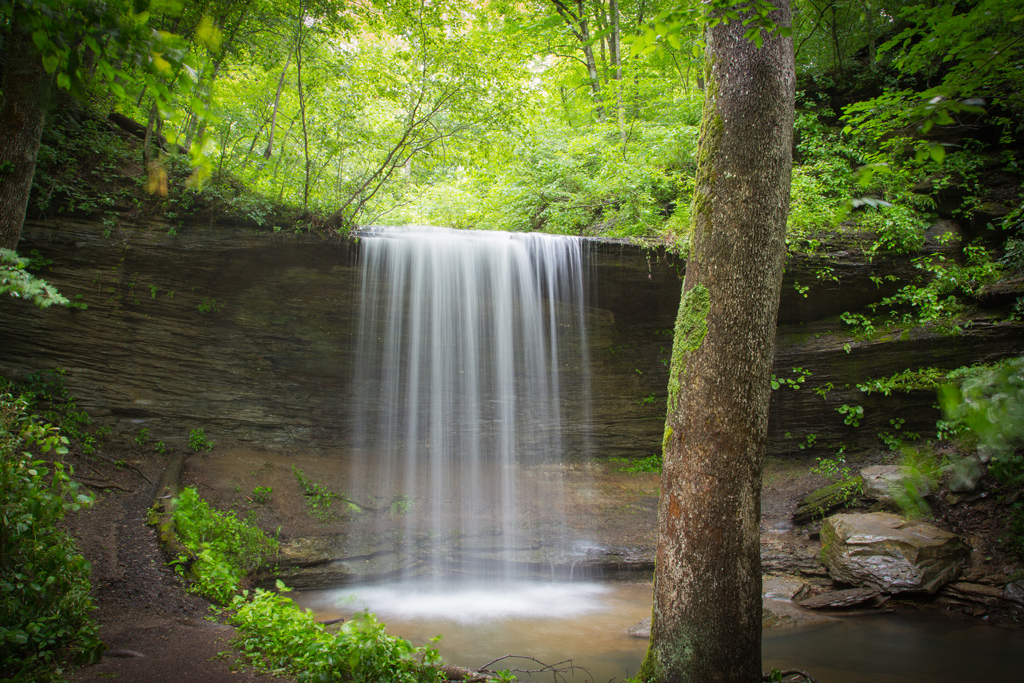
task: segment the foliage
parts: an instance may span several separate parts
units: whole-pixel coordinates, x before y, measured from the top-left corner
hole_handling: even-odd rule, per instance
[[[215,444],[206,437],[204,429],[200,428],[201,429],[191,429],[189,435],[189,447],[195,452],[207,451],[212,450]]]
[[[864,410],[862,406],[844,404],[835,409],[839,414],[843,416],[845,424],[855,427],[859,427],[860,421],[864,415]]]
[[[982,366],[963,368],[950,374],[950,378],[959,381],[959,385],[949,383],[940,389],[940,401],[947,419],[966,425],[979,437],[981,447],[987,455],[998,461],[1012,459],[1015,449],[1024,442],[1024,357],[1018,357],[988,367]]]
[[[273,494],[272,487],[266,486],[254,486],[250,499],[253,503],[260,504],[264,504],[270,500]]]
[[[233,599],[230,623],[237,627],[236,646],[250,663],[265,671],[293,676],[301,683],[308,682],[349,681],[363,683],[386,681],[397,683],[431,683],[442,680],[437,666],[441,661],[435,649],[429,646],[420,648],[413,647],[408,641],[388,634],[372,614],[364,613],[344,623],[335,632],[317,623],[311,612],[301,610],[283,595],[289,590],[278,580],[278,593],[257,589],[250,597],[247,591]]]
[[[924,496],[930,491],[934,491],[942,476],[943,467],[933,450],[927,446],[919,448],[902,448],[901,464],[904,469],[901,484],[892,491],[893,498],[904,516],[911,519],[927,516],[930,512],[930,507]]]
[[[983,460],[991,459],[989,471],[1001,485],[1001,492],[1011,501],[1009,514],[1008,535],[1018,554],[1024,555],[1024,501],[1020,498],[1024,489],[1024,455],[1021,448],[1024,443],[1024,356],[987,366],[963,368],[949,376],[960,383],[943,386],[940,392],[940,401],[949,424],[967,426],[978,439],[978,451]]]
[[[612,458],[611,462],[622,464],[621,470],[626,472],[635,473],[660,473],[662,468],[662,459],[663,457],[661,453],[657,453],[638,459],[616,458]]]
[[[778,378],[773,374],[770,379],[771,389],[777,390],[784,386],[797,391],[800,387],[812,373],[800,367],[795,367],[791,369],[796,377],[790,378]]]
[[[66,513],[75,511],[92,501],[71,478],[71,470],[58,460],[51,463],[35,458],[27,449],[61,456],[67,449],[68,440],[57,427],[35,419],[26,398],[14,396],[7,384],[0,389],[0,644],[0,675],[4,680],[37,681],[54,678],[69,657],[86,662],[97,661],[104,647],[97,635],[97,627],[88,614],[94,609],[90,598],[89,563],[79,554],[72,539],[59,526]]]
[[[66,371],[60,368],[36,372],[29,376],[23,389],[26,397],[35,406],[40,418],[60,429],[84,455],[92,455],[99,441],[109,430],[101,428],[91,432],[92,419],[86,411],[78,409],[76,400],[65,385]]]
[[[173,514],[173,522],[179,539],[190,554],[177,557],[174,563],[179,573],[188,574],[194,581],[192,589],[213,601],[226,605],[238,589],[241,581],[276,555],[278,543],[251,523],[241,520],[232,512],[218,512],[200,498],[195,488],[189,487],[184,489],[176,499]]]
[[[60,294],[55,287],[28,271],[30,259],[18,256],[15,251],[8,249],[0,249],[0,295],[8,294],[12,297],[29,301],[42,309],[55,304],[62,306],[73,306],[72,302]]]
[[[828,458],[815,458],[818,464],[810,469],[811,473],[818,474],[839,485],[843,497],[849,499],[862,492],[863,482],[859,475],[855,474],[846,464],[844,452],[846,448],[840,448],[839,452]]]
[[[925,272],[925,283],[906,285],[895,294],[871,305],[872,309],[889,307],[891,319],[905,323],[944,322],[951,325],[954,331],[958,329],[955,325],[955,317],[964,311],[963,297],[975,296],[982,286],[996,281],[1001,275],[999,263],[992,260],[987,250],[979,244],[966,246],[964,252],[966,262],[962,265],[947,259],[941,254],[934,254],[917,258],[914,262],[915,268]]]
[[[398,494],[392,501],[389,507],[390,514],[394,516],[406,516],[412,509],[414,502],[413,498],[406,494]]]
[[[885,396],[889,396],[895,391],[907,393],[918,390],[936,389],[947,381],[948,371],[932,367],[925,367],[914,370],[908,369],[889,376],[882,377],[875,379],[869,379],[862,383],[856,385],[859,390],[867,394],[880,393]]]
[[[329,491],[321,482],[307,477],[302,470],[293,464],[292,471],[304,493],[307,507],[312,515],[321,522],[327,522],[335,519],[336,515],[332,507],[334,500],[341,497]]]

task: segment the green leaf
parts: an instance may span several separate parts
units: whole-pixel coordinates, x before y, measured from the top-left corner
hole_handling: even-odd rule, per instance
[[[934,143],[929,146],[929,151],[932,159],[938,163],[943,163],[945,156],[945,150],[943,146],[939,143]]]

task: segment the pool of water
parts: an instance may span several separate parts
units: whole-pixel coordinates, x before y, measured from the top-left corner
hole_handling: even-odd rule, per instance
[[[504,655],[526,655],[549,665],[569,660],[587,670],[565,675],[569,682],[620,680],[636,673],[646,650],[647,640],[630,636],[626,630],[651,614],[651,587],[649,583],[520,583],[498,587],[470,584],[442,589],[420,583],[294,593],[294,600],[324,618],[347,617],[366,608],[388,624],[388,630],[420,645],[441,634],[437,647],[446,661],[477,669]],[[891,614],[838,620],[813,626],[765,629],[763,640],[763,670],[799,668],[826,683],[849,683],[871,679],[872,683],[948,682],[1020,680],[1024,651],[1024,632],[997,628],[973,622]],[[489,668],[535,669],[539,666],[531,660],[506,660]],[[531,674],[523,680],[552,680],[552,675]]]

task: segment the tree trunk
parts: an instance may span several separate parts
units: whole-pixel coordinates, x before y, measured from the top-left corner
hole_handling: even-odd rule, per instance
[[[601,90],[601,80],[597,69],[588,22],[582,12],[585,10],[580,2],[580,13],[581,11],[579,25],[581,46],[584,54],[591,86],[595,114],[599,122],[605,122],[605,112]]]
[[[290,64],[292,54],[291,49],[287,56],[286,61],[281,73],[278,84],[274,101],[273,112],[271,119],[267,145],[263,153],[264,159],[268,159],[272,156],[275,128],[276,130],[276,119],[278,114],[280,98],[283,88],[287,71]]]
[[[795,72],[791,39],[769,36],[760,50],[742,36],[746,28],[739,20],[706,29],[707,80],[693,208],[694,229],[674,338],[665,434],[651,640],[639,677],[647,681],[761,681],[761,585],[759,537],[761,471],[765,445],[772,359],[785,250],[784,232],[789,203]],[[770,16],[782,27],[790,24],[788,2]]]
[[[873,10],[869,0],[862,0],[868,42],[867,49],[868,69],[873,72],[877,71],[877,55],[874,24],[873,19]]]
[[[51,79],[44,70],[41,58],[33,44],[30,27],[21,25],[12,19],[7,47],[7,55],[2,86],[3,103],[0,109],[0,248],[17,249],[29,199],[45,116],[45,103],[49,95]]]
[[[619,5],[618,0],[609,0],[609,10],[611,25],[610,48],[614,80],[614,86],[616,90],[616,105],[617,119],[624,159],[627,140],[625,121],[625,114],[623,102],[623,86],[621,54],[620,19]]]
[[[310,188],[310,161],[305,104],[302,82],[302,27],[304,19],[304,12],[300,10],[299,34],[297,40],[296,50],[297,82],[303,140],[305,167],[303,194],[303,213],[307,213]]]
[[[584,0],[576,0],[573,8],[564,0],[550,0],[569,28],[571,32],[580,43],[588,73],[588,78],[591,88],[595,115],[600,122],[605,122],[605,112],[601,90],[601,80],[597,68]]]

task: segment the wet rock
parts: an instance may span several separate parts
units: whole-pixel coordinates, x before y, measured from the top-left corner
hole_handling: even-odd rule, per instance
[[[825,521],[821,533],[821,559],[833,580],[850,585],[870,587],[884,593],[898,593],[906,591],[923,591],[932,593],[958,576],[970,549],[958,536],[929,524],[909,521],[890,513],[836,514]]]
[[[773,575],[791,575],[823,572],[816,545],[804,540],[789,537],[763,537],[761,545],[761,557],[762,573]]]
[[[762,627],[767,628],[785,626],[801,626],[831,621],[835,618],[821,613],[806,609],[791,601],[768,598],[764,598],[762,602]]]
[[[912,488],[916,495],[922,497],[932,492],[931,482],[924,476],[908,467],[895,465],[880,465],[866,468],[860,471],[863,487],[863,496],[888,506],[896,506],[896,501]]]
[[[637,624],[627,629],[627,633],[631,636],[642,638],[649,638],[651,630],[651,618],[647,617]]]
[[[1024,580],[1018,580],[1018,581],[1007,583],[1003,590],[1003,598],[1008,601],[1024,606]]]
[[[766,576],[762,578],[762,593],[764,598],[787,600],[793,600],[795,596],[803,592],[809,588],[805,580],[799,576]]]
[[[867,587],[859,587],[830,592],[804,599],[797,603],[802,607],[809,609],[835,609],[848,607],[861,604],[881,594],[878,590]]]
[[[948,584],[941,589],[940,593],[945,596],[989,606],[998,605],[1003,597],[1003,590],[996,587],[961,581]]]

